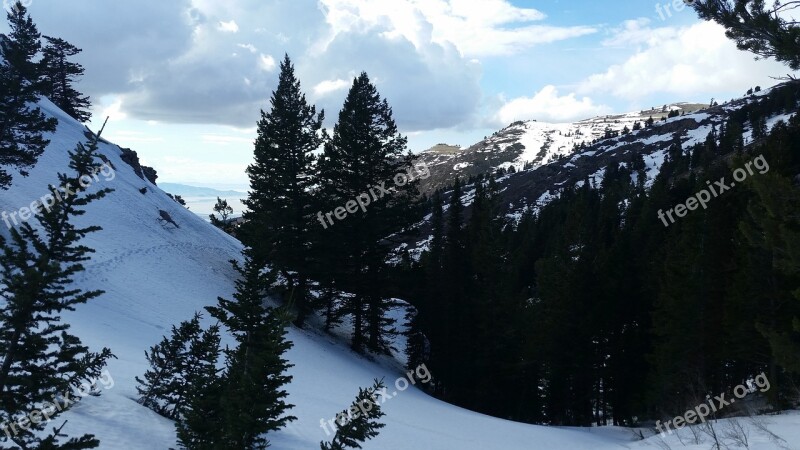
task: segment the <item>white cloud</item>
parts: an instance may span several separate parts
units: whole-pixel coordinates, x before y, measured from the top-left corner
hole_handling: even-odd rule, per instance
[[[686,101],[688,96],[724,91],[744,92],[760,80],[767,84],[770,76],[785,74],[788,69],[774,61],[755,61],[752,54],[738,50],[733,42],[726,37],[722,27],[712,22],[700,22],[686,27],[649,29],[646,22],[629,22],[612,37],[605,41],[606,45],[621,46],[627,41],[636,52],[623,62],[609,67],[605,72],[592,75],[580,84],[577,92],[586,94],[609,93],[620,98],[636,101],[656,93],[683,96]]]
[[[428,27],[432,27],[434,42],[441,44],[449,43],[456,46],[462,55],[469,57],[507,55],[521,53],[532,46],[586,35],[598,31],[593,27],[585,26],[561,27],[532,24],[547,17],[537,9],[516,7],[506,0],[321,0],[321,4],[332,33],[320,44],[323,49],[338,33],[369,30],[376,27],[386,29],[386,36],[393,37],[401,36],[419,47]]]
[[[418,47],[402,36],[389,36],[382,30],[376,29],[363,32],[339,33],[329,45],[325,52],[304,60],[298,71],[301,79],[313,80],[314,86],[327,80],[352,79],[353,74],[366,71],[382,96],[387,99],[393,110],[396,121],[404,132],[454,127],[469,121],[476,115],[481,102],[480,66],[464,59],[453,45],[436,43],[431,40],[429,28],[426,38],[421,32]],[[339,111],[343,96],[329,95],[318,99],[319,106],[328,111]],[[329,113],[328,118],[336,118]]]
[[[648,45],[653,46],[663,41],[675,38],[681,30],[672,27],[650,28],[651,19],[645,18],[637,19],[624,21],[620,27],[610,30],[611,36],[601,43],[606,47],[637,47],[643,45]]]
[[[263,70],[267,72],[273,72],[277,66],[275,59],[269,55],[261,54],[259,60],[259,67]]]
[[[507,0],[294,0],[290,2],[254,0],[180,0],[167,4],[153,0],[143,0],[149,11],[124,9],[125,14],[134,18],[152,10],[158,12],[146,25],[145,37],[139,39],[139,28],[116,21],[108,42],[96,43],[92,32],[75,42],[87,49],[87,93],[96,98],[112,95],[122,100],[116,114],[125,112],[130,118],[170,123],[215,124],[253,126],[278,82],[276,74],[281,57],[288,52],[296,66],[296,74],[319,107],[329,112],[326,125],[331,127],[342,104],[343,94],[355,74],[365,70],[392,107],[403,132],[473,126],[484,121],[480,116],[483,98],[481,56],[524,52],[529,46],[591,31],[548,26],[545,15],[538,9],[514,6]],[[47,28],[57,33],[82,27],[59,25],[60,14],[53,14]],[[77,15],[90,15],[97,10],[81,3]],[[56,11],[63,12],[69,8],[56,6]]]
[[[103,107],[99,115],[103,119],[107,117],[111,120],[116,121],[121,121],[127,119],[127,114],[123,110],[123,103],[121,98],[117,97],[114,98],[112,103],[101,107]]]
[[[560,96],[556,86],[548,85],[532,97],[520,97],[507,102],[501,107],[495,117],[496,124],[505,125],[518,120],[528,120],[533,119],[548,122],[570,122],[608,113],[610,108],[603,105],[597,105],[589,97],[577,98],[575,93]]]
[[[231,20],[228,22],[220,21],[218,27],[219,30],[224,32],[231,33],[236,33],[239,31],[239,27],[235,20]]]
[[[319,83],[313,88],[314,92],[317,97],[322,97],[330,93],[345,89],[351,84],[348,81],[343,79],[337,79],[333,80],[326,80]]]

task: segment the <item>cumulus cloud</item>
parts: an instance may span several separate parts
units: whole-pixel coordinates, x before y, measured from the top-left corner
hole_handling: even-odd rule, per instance
[[[113,6],[106,0],[83,0],[79,2],[33,2],[29,9],[39,29],[43,34],[62,37],[85,51],[76,59],[87,68],[80,87],[95,99],[107,94],[122,93],[131,89],[130,82],[141,78],[151,71],[157,71],[159,63],[178,57],[192,47],[193,25],[206,21],[206,17],[191,4],[191,0],[141,0],[134,2],[114,2]]]
[[[218,28],[221,31],[231,33],[236,33],[239,31],[239,27],[235,20],[232,20],[228,22],[219,21]]]
[[[340,91],[345,89],[352,84],[348,81],[343,79],[336,79],[334,80],[325,80],[317,84],[313,89],[314,93],[316,97],[322,97],[333,92]]]
[[[256,53],[259,51],[258,50],[254,45],[250,44],[238,44],[239,47],[249,51],[252,53]]]
[[[478,108],[481,100],[480,67],[463,59],[454,47],[438,45],[430,41],[418,49],[409,41],[401,37],[386,36],[379,28],[368,32],[340,34],[329,45],[328,51],[314,59],[312,64],[305,64],[302,73],[313,72],[323,80],[352,80],[352,75],[363,71],[367,72],[383,97],[389,101],[399,126],[406,132],[451,127],[472,119]],[[326,110],[339,112],[345,92],[340,95],[329,95],[317,100]],[[359,61],[353,61],[349,55],[359,55]],[[392,54],[392,59],[384,57]]]
[[[507,0],[298,0],[288,1],[232,0],[224,3],[217,0],[148,0],[114,3],[113,11],[104,0],[83,0],[79,2],[32,3],[31,12],[43,33],[63,37],[86,50],[78,59],[87,69],[81,87],[95,99],[113,98],[116,116],[170,123],[218,124],[245,127],[254,125],[277,83],[277,65],[285,52],[291,56],[304,87],[310,90],[311,98],[329,111],[329,122],[333,121],[354,75],[366,70],[394,108],[396,119],[405,132],[460,126],[477,121],[483,95],[480,83],[482,57],[521,53],[532,46],[596,32],[592,27],[557,27],[546,24],[546,15],[538,9],[514,6]]]
[[[576,94],[572,93],[561,96],[555,86],[549,85],[541,90],[532,97],[520,97],[507,102],[501,107],[495,117],[496,125],[506,125],[515,121],[534,119],[545,122],[570,122],[609,113],[611,108],[603,105],[597,105],[588,97],[577,98]]]
[[[633,55],[620,64],[613,65],[604,72],[592,75],[582,82],[578,89],[579,93],[608,93],[621,98],[636,101],[655,93],[667,93],[679,96],[688,96],[711,92],[728,91],[743,92],[753,85],[753,80],[768,80],[770,76],[786,73],[786,67],[773,61],[755,61],[752,54],[738,50],[733,42],[726,37],[722,27],[712,22],[700,22],[684,27],[650,29],[646,20],[626,23],[615,35],[605,41],[606,46],[618,46],[628,44],[634,51]]]
[[[534,24],[546,18],[545,14],[533,8],[522,8],[512,5],[508,0],[320,0],[331,28],[329,41],[340,32],[363,31],[377,25],[388,27],[387,36],[402,36],[416,45],[420,44],[420,33],[425,31],[420,19],[433,25],[433,41],[440,44],[453,44],[465,57],[479,57],[518,54],[533,46],[588,35],[598,31],[595,27],[587,26],[560,27]]]
[[[267,55],[261,54],[260,57],[259,64],[260,68],[266,72],[272,72],[276,69],[277,65],[276,61],[271,55]]]

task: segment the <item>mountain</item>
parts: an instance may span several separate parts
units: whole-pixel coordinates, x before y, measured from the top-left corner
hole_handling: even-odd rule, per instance
[[[704,142],[710,133],[717,131],[732,118],[744,123],[742,138],[746,146],[753,143],[753,128],[747,118],[751,109],[768,116],[765,126],[769,130],[780,121],[786,121],[797,112],[797,104],[785,105],[782,98],[793,97],[800,87],[790,82],[715,106],[681,103],[670,104],[658,109],[598,117],[568,124],[550,124],[536,121],[516,122],[469,148],[460,149],[442,144],[420,154],[420,160],[428,166],[432,176],[421,181],[421,191],[429,195],[437,190],[447,191],[457,177],[471,184],[479,175],[496,174],[503,216],[512,224],[526,212],[535,211],[559,196],[562,190],[588,183],[599,185],[608,166],[614,164],[645,165],[646,186],[651,184],[659,172],[669,147],[679,140],[684,151]],[[417,259],[426,248],[430,238],[430,215],[418,224],[422,236],[399,245],[398,250],[406,249]],[[646,120],[651,116],[655,119],[653,125],[624,135],[620,132],[626,127],[633,131],[633,124]],[[468,209],[474,195],[474,187],[466,186],[462,201]],[[677,116],[668,119],[668,111],[680,111]],[[792,95],[782,95],[790,90]]]
[[[427,194],[452,183],[456,176],[466,179],[481,174],[489,173],[501,169],[519,171],[538,168],[575,152],[577,147],[622,134],[624,129],[633,130],[637,121],[642,127],[650,117],[657,122],[668,118],[668,114],[690,115],[706,109],[708,105],[689,103],[676,103],[657,108],[621,114],[600,116],[572,123],[550,123],[533,120],[515,122],[466,149],[440,144],[420,154],[420,160],[430,167],[432,177],[421,182],[421,190]]]

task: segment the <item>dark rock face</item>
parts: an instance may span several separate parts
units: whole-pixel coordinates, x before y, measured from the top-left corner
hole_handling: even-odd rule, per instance
[[[150,182],[155,185],[158,177],[156,170],[150,167],[142,166],[137,153],[131,149],[127,148],[120,148],[121,152],[121,159],[133,168],[135,173],[141,178]]]

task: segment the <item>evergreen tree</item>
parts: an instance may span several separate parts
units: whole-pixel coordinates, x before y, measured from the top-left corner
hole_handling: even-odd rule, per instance
[[[446,235],[444,247],[442,278],[441,282],[443,294],[440,309],[442,313],[441,320],[442,338],[432,346],[432,352],[441,360],[442,368],[438,369],[439,378],[444,385],[452,385],[459,376],[460,370],[458,366],[464,352],[452,351],[460,345],[459,338],[464,322],[463,317],[470,313],[463,307],[462,302],[466,295],[470,275],[469,268],[466,264],[467,255],[464,231],[464,207],[461,198],[463,194],[461,180],[457,177],[448,201]],[[436,364],[432,364],[432,370],[436,370]],[[443,385],[438,389],[445,389]]]
[[[341,217],[343,212],[351,210],[346,218],[330,225],[321,232],[320,239],[337,243],[328,253],[336,267],[337,286],[356,295],[346,299],[341,312],[352,317],[354,326],[352,347],[358,351],[386,352],[389,346],[388,338],[394,331],[393,322],[385,313],[393,305],[382,293],[386,284],[386,262],[387,250],[380,242],[410,224],[413,219],[411,204],[418,196],[416,174],[412,167],[413,157],[406,149],[406,138],[399,134],[387,101],[382,99],[366,73],[362,73],[354,82],[342,109],[331,141],[326,144],[324,153],[319,162],[320,195],[324,198],[327,210],[339,211],[337,215]],[[364,207],[360,210],[355,199],[360,199]]]
[[[748,180],[755,193],[747,208],[747,217],[739,226],[750,247],[750,253],[762,254],[759,266],[767,269],[760,281],[760,292],[766,292],[761,304],[757,327],[768,341],[772,351],[770,366],[771,380],[778,384],[779,366],[800,375],[800,300],[800,223],[797,212],[800,207],[800,190],[792,179],[800,166],[798,156],[798,121],[793,118],[789,126],[777,125],[770,138],[761,149],[766,151],[761,156],[763,162],[769,161],[770,171]]]
[[[220,376],[216,365],[220,355],[220,338],[218,326],[213,326],[194,338],[190,345],[184,374],[186,381],[183,391],[185,395],[180,410],[180,416],[176,423],[176,431],[181,448],[189,450],[217,450],[222,449],[224,440],[222,434],[224,428],[222,404],[222,395],[225,378]]]
[[[12,177],[3,166],[19,168],[23,176],[27,175],[26,169],[34,166],[38,158],[50,142],[45,137],[45,133],[56,131],[57,119],[49,118],[35,105],[39,96],[38,77],[38,69],[34,59],[41,49],[40,34],[21,2],[17,2],[7,14],[10,30],[8,36],[0,36],[0,53],[3,57],[0,61],[0,188],[5,188],[10,184]]]
[[[341,412],[337,417],[338,428],[334,437],[330,443],[320,442],[320,450],[344,450],[348,448],[357,449],[362,448],[361,444],[379,435],[379,430],[385,426],[377,421],[384,415],[377,399],[377,393],[386,388],[382,380],[375,380],[374,385],[367,389],[359,389],[359,393],[350,408]]]
[[[493,180],[478,176],[469,187],[472,202],[466,215],[460,200],[465,190],[458,181],[450,197],[443,258],[437,262],[439,217],[434,205],[431,217],[431,248],[420,260],[420,266],[407,268],[413,284],[427,287],[410,293],[418,314],[412,323],[431,342],[426,364],[436,373],[435,396],[480,412],[529,422],[570,425],[635,424],[638,418],[656,418],[692,408],[709,393],[728,392],[754,374],[766,372],[772,386],[767,399],[774,408],[789,407],[796,397],[800,332],[800,266],[797,175],[800,171],[800,118],[778,124],[752,146],[742,146],[742,124],[796,109],[799,87],[787,83],[782,92],[763,97],[730,114],[727,124],[712,131],[705,142],[687,149],[677,133],[656,179],[646,184],[644,153],[630,155],[629,165],[608,164],[602,184],[559,189],[558,198],[522,217],[516,226],[507,226],[493,204]],[[715,182],[746,166],[751,176],[723,195]],[[659,215],[685,201],[687,213],[671,224]],[[692,209],[686,199],[715,187],[706,205]]]
[[[298,312],[295,323],[301,327],[311,310],[307,284],[311,269],[310,248],[312,227],[317,227],[313,200],[310,188],[314,182],[313,176],[314,152],[326,141],[322,127],[324,112],[316,113],[316,108],[308,104],[294,73],[294,68],[287,54],[282,64],[278,87],[272,94],[270,113],[262,112],[255,148],[255,162],[247,170],[251,184],[250,195],[244,203],[250,209],[244,214],[247,221],[242,233],[243,242],[252,248],[259,264],[268,262],[287,279],[288,302],[293,300]]]
[[[182,408],[186,401],[186,393],[190,383],[188,374],[199,363],[193,357],[190,351],[200,339],[202,331],[200,324],[201,315],[197,312],[191,321],[184,321],[177,327],[173,326],[170,338],[164,337],[160,343],[150,348],[150,352],[145,352],[146,358],[152,367],[144,375],[144,379],[136,378],[139,385],[136,390],[140,396],[139,403],[170,419],[175,420],[180,417]]]
[[[230,216],[234,213],[233,208],[229,206],[228,202],[218,197],[213,210],[215,214],[212,214],[208,217],[213,225],[230,234]]]
[[[40,65],[40,77],[42,94],[47,97],[58,107],[72,117],[82,123],[88,122],[92,115],[89,111],[91,104],[89,97],[82,94],[73,87],[78,78],[84,75],[85,69],[79,64],[68,60],[83,51],[63,39],[45,36],[47,43],[43,50],[43,55]]]
[[[287,393],[284,388],[293,378],[285,373],[292,366],[284,357],[293,344],[286,339],[287,328],[286,311],[265,307],[265,291],[268,284],[251,255],[247,250],[244,265],[234,262],[234,266],[241,276],[233,301],[220,298],[216,307],[207,307],[209,313],[227,327],[238,344],[235,349],[225,349],[226,363],[226,373],[222,392],[221,411],[222,420],[220,449],[267,448],[269,443],[264,434],[284,427],[287,423],[297,419],[286,412],[294,406],[286,402]]]
[[[79,180],[83,177],[90,177],[99,171],[96,150],[99,137],[94,137],[87,146],[78,143],[76,150],[69,152],[72,175],[58,174],[59,185],[71,187],[71,193],[63,195],[59,188],[50,185],[50,193],[54,201],[52,205],[36,209],[37,228],[27,222],[11,231],[10,242],[0,239],[0,295],[4,300],[0,306],[0,423],[10,423],[54,400],[69,395],[70,391],[99,376],[108,359],[114,357],[107,347],[97,353],[89,351],[76,336],[69,334],[70,325],[61,321],[61,315],[101,295],[102,291],[86,291],[73,286],[74,278],[84,270],[83,263],[89,260],[93,250],[80,243],[87,235],[101,229],[95,226],[78,227],[73,222],[86,212],[81,208],[109,193],[109,189],[88,193]],[[42,421],[21,429],[9,439],[20,448],[76,449],[95,448],[100,444],[93,436],[88,434],[60,443],[63,426],[45,433],[46,423]],[[61,408],[54,411],[50,418],[55,418],[72,406],[65,401]]]
[[[442,268],[444,249],[444,225],[443,202],[441,192],[437,191],[432,198],[431,203],[432,210],[431,217],[431,239],[428,252],[423,256],[423,264],[426,270],[426,286],[424,298],[420,299],[414,304],[415,308],[407,318],[409,325],[407,335],[408,341],[406,349],[407,361],[407,368],[411,370],[429,361],[431,349],[429,336],[434,333],[433,340],[440,342],[441,338],[440,333],[442,322],[446,317],[447,312],[443,308],[441,284]]]

